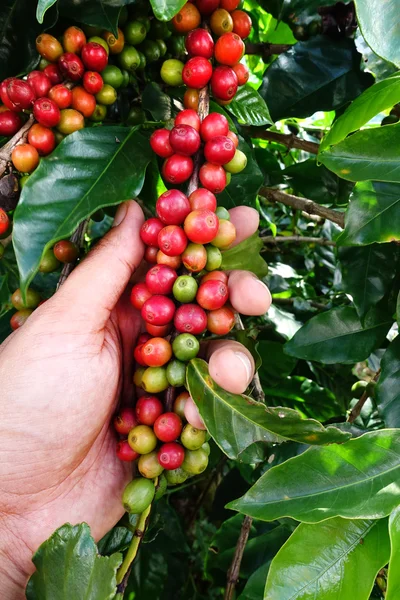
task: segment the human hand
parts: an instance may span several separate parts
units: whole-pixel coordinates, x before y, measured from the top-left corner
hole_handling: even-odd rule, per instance
[[[0,405],[0,587],[4,600],[24,598],[25,585],[34,568],[31,555],[53,531],[64,523],[88,522],[95,539],[99,539],[114,526],[123,513],[120,495],[133,474],[131,464],[119,461],[116,456],[116,438],[110,423],[121,397],[126,404],[133,401],[132,358],[136,339],[142,327],[141,314],[130,305],[126,288],[134,272],[146,267],[142,263],[144,249],[138,233],[145,218],[136,202],[125,202],[118,210],[113,229],[105,236],[53,297],[35,311],[23,327],[12,334],[0,347],[0,378],[2,385]],[[210,372],[216,382],[234,392],[244,392],[254,374],[254,362],[249,352],[237,342],[214,342],[209,351]],[[239,313],[257,315],[265,313],[272,301],[267,288],[250,273],[235,271],[229,277],[230,302]],[[237,244],[258,228],[258,212],[250,208],[238,207],[231,210],[231,219],[237,228]]]

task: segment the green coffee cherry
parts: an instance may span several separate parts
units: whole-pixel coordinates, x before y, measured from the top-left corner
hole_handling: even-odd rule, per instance
[[[117,98],[117,92],[115,88],[108,84],[104,84],[103,88],[96,95],[96,101],[100,104],[108,106],[114,104]]]
[[[150,393],[159,393],[167,389],[169,385],[168,380],[166,374],[166,369],[162,367],[148,367],[145,371],[142,377],[141,385],[144,390]]]
[[[183,84],[182,75],[183,70],[184,66],[183,62],[176,59],[169,59],[163,62],[161,70],[161,77],[166,84],[172,86],[179,86]]]
[[[25,175],[21,177],[19,181],[20,189],[22,190],[26,184],[30,176],[29,175]]]
[[[166,22],[163,22],[153,18],[150,25],[149,38],[153,40],[163,40],[169,38],[171,35],[171,33]]]
[[[122,88],[124,88],[128,86],[130,81],[130,75],[128,71],[124,69],[121,71],[123,76],[123,81],[121,85]]]
[[[194,277],[183,275],[177,278],[174,283],[173,288],[173,294],[176,299],[177,300],[182,303],[188,303],[192,302],[195,298],[198,290],[198,285]]]
[[[154,41],[150,40],[146,40],[140,45],[140,50],[144,55],[148,63],[156,62],[160,59],[161,53],[159,45]]]
[[[208,455],[202,448],[195,450],[186,450],[185,454],[185,458],[182,464],[182,469],[188,473],[192,475],[197,475],[203,472],[207,468],[208,464]]]
[[[132,514],[140,514],[146,510],[152,502],[155,495],[155,487],[153,482],[148,479],[138,478],[130,482],[125,489],[122,496],[122,502],[126,511]]]
[[[134,106],[132,107],[131,107],[126,120],[127,125],[132,126],[138,125],[145,122],[146,118],[144,112],[140,107]]]
[[[120,68],[114,65],[107,65],[103,71],[102,71],[101,75],[105,84],[109,85],[116,89],[120,88],[124,81],[124,76]]]
[[[142,52],[138,51],[140,60],[140,63],[137,69],[139,71],[143,71],[145,68],[147,64],[147,61],[145,56]]]
[[[168,484],[167,479],[164,474],[163,472],[159,477],[158,482],[158,486],[157,484],[154,500],[159,500],[165,493],[167,489]]]
[[[222,261],[222,254],[219,248],[215,247],[211,245],[206,245],[207,258],[207,262],[205,268],[208,271],[212,271],[220,268]]]
[[[40,294],[36,291],[30,288],[26,289],[26,297],[24,302],[21,291],[19,288],[12,294],[11,300],[12,304],[17,310],[28,309],[35,309],[39,304],[41,300]]]
[[[207,456],[209,456],[211,451],[211,448],[209,443],[207,442],[205,442],[202,446],[201,448],[206,452]]]
[[[226,171],[226,185],[227,187],[230,183],[232,178],[232,174],[230,172]]]
[[[368,385],[368,382],[363,380],[359,380],[361,381],[358,381],[352,386],[351,391],[353,395],[354,398],[361,398],[361,397],[365,391]]]
[[[138,52],[135,47],[126,45],[122,51],[118,56],[118,61],[121,67],[131,73],[135,71],[139,67],[140,63],[140,57]]]
[[[186,424],[183,429],[181,435],[181,441],[184,447],[190,450],[197,450],[201,448],[206,441],[206,431],[198,429],[189,424]]]
[[[186,365],[182,362],[178,360],[173,360],[169,362],[169,363],[166,369],[166,374],[169,384],[174,387],[181,387],[185,384],[186,378]]]
[[[137,15],[136,21],[143,23],[146,29],[146,32],[150,32],[149,31],[151,27],[151,23],[150,19],[146,16],[142,15],[138,16]]]
[[[159,476],[164,471],[163,467],[159,464],[156,450],[151,452],[140,456],[138,462],[138,470],[142,476],[148,479],[153,479]]]
[[[146,367],[141,367],[137,368],[134,374],[133,380],[135,385],[138,387],[141,387],[142,385],[142,379],[144,374],[146,370]]]
[[[126,43],[134,46],[138,45],[144,41],[146,37],[147,33],[146,27],[144,23],[138,20],[129,21],[124,28],[124,32]]]
[[[228,172],[234,174],[239,173],[244,170],[247,164],[247,157],[242,151],[237,149],[234,156],[232,160],[224,165],[224,169]]]
[[[157,39],[156,42],[160,50],[160,56],[162,57],[166,54],[167,50],[167,47],[165,42],[161,39]]]
[[[107,107],[101,104],[96,104],[95,110],[94,111],[90,118],[91,121],[96,122],[101,122],[106,118],[107,114]]]
[[[200,347],[199,341],[196,337],[191,334],[184,333],[177,336],[172,344],[172,349],[175,356],[178,360],[184,361],[188,361],[196,357],[199,351]]]
[[[190,475],[181,468],[178,468],[174,470],[169,470],[165,471],[165,474],[168,484],[172,486],[184,483],[188,478],[189,476]]]
[[[128,442],[131,448],[136,452],[140,454],[147,454],[153,452],[157,445],[157,439],[151,427],[144,425],[138,425],[132,429],[129,433],[128,438]]]
[[[109,54],[109,47],[107,43],[102,37],[98,36],[93,36],[88,39],[88,42],[91,42],[99,44],[106,50],[108,56]]]
[[[219,219],[230,220],[230,214],[228,210],[224,207],[220,206],[218,206],[215,212]]]
[[[39,271],[43,273],[50,273],[55,271],[59,268],[60,264],[54,255],[53,249],[47,249],[42,256],[39,267]]]

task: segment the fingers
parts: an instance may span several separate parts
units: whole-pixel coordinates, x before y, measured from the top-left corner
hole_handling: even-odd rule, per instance
[[[230,340],[212,342],[208,348],[209,372],[211,377],[216,383],[229,392],[239,394],[244,392],[252,381],[255,371],[255,367],[254,360],[251,354],[243,345],[238,342]]]
[[[243,206],[239,206],[229,210],[231,222],[235,225],[236,231],[236,240],[231,244],[231,248],[237,245],[252,235],[258,230],[259,222],[259,214],[257,210],[250,207]]]
[[[65,306],[70,316],[72,312],[80,316],[79,322],[84,319],[96,328],[102,328],[105,324],[127,285],[132,274],[142,262],[144,247],[140,237],[140,229],[144,221],[143,212],[136,202],[130,201],[122,203],[117,212],[112,228],[73,272],[57,293],[54,299]]]
[[[241,271],[237,270],[230,273],[228,283],[230,303],[235,310],[241,314],[253,316],[261,316],[267,312],[272,302],[272,298],[268,287],[253,274],[247,271]]]

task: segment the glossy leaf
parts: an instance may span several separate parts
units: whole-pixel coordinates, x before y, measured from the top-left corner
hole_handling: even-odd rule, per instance
[[[102,28],[112,32],[116,36],[118,32],[117,29],[119,16],[123,2],[106,2],[103,0],[82,0],[78,3],[74,0],[58,0],[57,7],[59,8],[60,14],[69,19],[74,19],[80,23]]]
[[[42,159],[39,166],[31,176],[23,190],[14,218],[13,240],[23,288],[29,284],[38,268],[42,253],[57,241],[69,237],[81,221],[100,208],[110,205],[114,205],[136,196],[142,188],[146,168],[151,159],[151,153],[148,141],[138,130],[121,127],[87,128],[68,136],[49,157]]]
[[[150,0],[151,5],[155,16],[158,20],[164,21],[168,21],[172,19],[174,15],[178,13],[187,0]]]
[[[351,184],[346,183],[326,168],[323,166],[318,166],[315,158],[311,158],[305,161],[296,163],[288,167],[283,171],[283,175],[289,179],[290,186],[293,188],[295,194],[300,194],[321,204],[327,203],[332,204],[346,202],[351,189]]]
[[[73,526],[66,524],[57,530],[47,541],[42,544],[32,558],[36,570],[29,581],[26,594],[27,600],[64,600],[68,598],[84,598],[88,600],[112,600],[115,594],[116,586],[116,571],[122,561],[122,557],[119,553],[108,557],[98,556],[96,544],[90,534],[90,530],[87,524]]]
[[[400,432],[397,428],[370,432],[342,444],[311,448],[302,454],[268,470],[243,497],[230,503],[228,508],[247,514],[258,519],[269,521],[288,516],[305,523],[314,523],[338,516],[351,519],[372,519],[386,517],[400,502],[400,495],[398,484],[400,473]]]
[[[265,100],[274,121],[278,120],[284,117],[308,117],[318,110],[325,111],[336,110],[357,96],[373,82],[372,76],[360,70],[361,55],[357,52],[353,40],[345,39],[335,42],[328,37],[317,36],[306,42],[299,42],[286,52],[280,55],[266,70],[260,93]]]
[[[36,18],[39,23],[42,24],[43,22],[46,11],[50,8],[55,4],[56,4],[57,0],[39,0],[37,4],[36,14]]]
[[[400,572],[398,567],[400,558],[400,505],[391,513],[389,520],[389,531],[391,546],[391,551],[387,582],[387,588],[385,598],[385,600],[397,600],[400,596]]]
[[[378,303],[385,295],[389,291],[396,273],[395,268],[398,255],[398,250],[394,244],[370,244],[372,245],[339,249],[339,257],[342,269],[342,279],[344,291],[352,296],[359,318],[363,319],[369,309]]]
[[[379,413],[382,417],[387,427],[400,427],[400,390],[399,386],[400,368],[400,337],[397,337],[389,346],[382,358],[381,365],[381,372],[376,389],[376,401]]]
[[[254,207],[256,204],[257,195],[264,180],[262,173],[255,158],[254,152],[244,140],[240,137],[240,150],[247,156],[247,163],[246,167],[241,173],[232,175],[231,181],[222,193],[218,194],[218,204],[230,208],[240,205],[248,205]]]
[[[377,55],[399,66],[400,66],[400,50],[397,42],[398,30],[397,26],[398,12],[398,5],[396,0],[387,0],[378,7],[374,0],[355,0],[357,15],[357,19],[363,35],[368,44]]]
[[[271,562],[272,561],[268,561],[256,570],[248,579],[242,593],[238,596],[238,600],[262,600],[264,592],[265,584],[270,566]]]
[[[289,439],[310,444],[320,444],[342,442],[349,438],[348,434],[340,432],[337,428],[330,426],[326,428],[316,421],[309,419],[302,419],[297,411],[284,408],[270,408],[244,395],[231,394],[218,386],[210,377],[207,363],[199,359],[194,359],[189,364],[187,370],[187,381],[190,394],[197,405],[209,432],[222,450],[231,458],[237,458],[243,450],[255,442],[259,441],[270,442],[281,442]]]
[[[296,359],[284,353],[284,346],[282,343],[264,340],[260,340],[258,344],[258,351],[262,360],[262,364],[259,370],[259,375],[261,379],[263,386],[271,387],[277,384],[284,378],[291,374],[297,363]]]
[[[362,93],[359,97],[355,99],[342,115],[336,120],[326,136],[323,139],[320,146],[320,153],[328,147],[336,144],[345,139],[348,134],[358,130],[378,113],[391,107],[400,101],[400,73],[396,73],[390,77],[373,85]]]
[[[375,309],[370,310],[365,319],[364,324],[361,323],[356,311],[353,307],[342,307],[319,314],[308,321],[285,346],[285,352],[291,356],[329,364],[341,363],[349,364],[366,359],[372,351],[382,343],[393,321],[387,315],[383,315]]]
[[[390,553],[389,535],[386,518],[379,521],[365,520],[346,520],[337,518],[315,525],[301,524],[277,554],[271,564],[265,589],[264,600],[339,600],[366,600],[370,595],[377,573],[387,563]]]
[[[355,187],[351,197],[351,201],[345,216],[345,229],[337,239],[337,244],[346,246],[371,244],[377,242],[381,243],[400,240],[400,184],[368,181],[358,183]]]
[[[163,92],[158,83],[151,82],[144,88],[142,95],[142,106],[151,113],[154,120],[159,121],[166,121],[172,117],[172,105],[170,96]]]
[[[268,266],[260,254],[260,250],[263,248],[263,244],[257,232],[230,250],[223,251],[221,270],[234,270],[234,269],[249,270],[261,278],[265,276],[268,272]]]
[[[266,103],[262,97],[254,88],[247,84],[240,87],[234,99],[226,108],[230,112],[243,124],[258,126],[271,124],[272,120]]]

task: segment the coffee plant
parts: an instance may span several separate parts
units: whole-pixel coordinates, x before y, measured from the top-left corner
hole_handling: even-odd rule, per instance
[[[136,404],[122,404],[113,420],[116,456],[132,466],[132,478],[120,498],[126,514],[104,538],[94,540],[87,523],[65,523],[36,550],[25,597],[31,600],[359,600],[400,598],[400,574],[396,566],[400,545],[400,344],[397,331],[400,317],[400,167],[397,137],[400,123],[400,51],[396,34],[397,2],[293,0],[4,0],[0,9],[0,343],[25,324],[35,310],[48,300],[111,227],[119,203],[136,197],[146,217],[140,232],[147,269],[128,288],[131,303],[144,322],[131,359]],[[217,366],[207,363],[209,344],[220,338],[243,344],[251,354],[257,371],[244,395],[235,386],[235,378],[223,389],[213,380]],[[237,314],[228,276],[234,270],[249,271],[264,282],[253,295],[271,304],[266,314]],[[240,204],[256,209],[260,222],[259,231],[242,241],[243,221]]]

